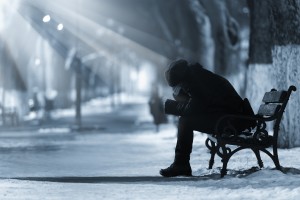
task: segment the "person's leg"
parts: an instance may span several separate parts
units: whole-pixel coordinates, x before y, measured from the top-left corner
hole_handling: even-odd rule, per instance
[[[179,176],[181,175],[186,176],[191,176],[192,173],[189,161],[190,159],[190,155],[192,151],[193,139],[193,130],[195,130],[206,133],[211,133],[213,132],[216,121],[220,118],[221,114],[208,114],[195,117],[180,117],[178,124],[177,142],[175,150],[175,158],[173,164],[169,167],[160,171],[161,175],[166,177]]]
[[[166,177],[183,176],[190,176],[193,174],[192,173],[189,161],[190,159],[190,154],[192,150],[193,136],[193,130],[190,123],[189,122],[189,118],[184,117],[180,117],[178,123],[177,144],[176,144],[174,161],[171,165],[171,166],[165,169],[161,169],[160,172],[161,175]]]
[[[181,165],[189,164],[190,157],[191,151],[192,153],[193,135],[193,129],[194,127],[192,123],[193,121],[193,119],[188,117],[180,117],[179,120],[178,124],[177,141],[175,151],[175,156],[174,163]]]
[[[173,161],[177,164],[187,164],[189,163],[190,155],[192,151],[193,141],[194,134],[193,133],[194,130],[210,134],[214,131],[214,127],[216,123],[216,121],[220,118],[221,114],[205,114],[207,115],[203,115],[194,117],[180,117],[178,125],[178,129],[177,142],[175,150],[175,161]]]

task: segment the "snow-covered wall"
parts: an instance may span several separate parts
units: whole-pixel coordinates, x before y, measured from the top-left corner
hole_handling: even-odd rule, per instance
[[[246,95],[249,99],[253,107],[254,111],[257,112],[258,108],[261,103],[262,98],[265,92],[269,91],[273,88],[280,90],[285,90],[291,85],[295,85],[299,91],[300,87],[299,65],[300,61],[300,45],[287,45],[283,46],[277,46],[273,47],[272,52],[273,64],[254,64],[250,65],[248,70],[247,77],[247,91]],[[279,142],[280,147],[300,147],[300,141],[300,96],[298,90],[294,93],[293,93],[287,106],[286,111],[280,127]]]

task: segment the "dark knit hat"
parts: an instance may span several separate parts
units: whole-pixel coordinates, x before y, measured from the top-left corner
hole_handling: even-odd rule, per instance
[[[165,77],[169,85],[169,86],[173,87],[182,82],[185,80],[188,70],[188,62],[185,60],[182,59],[175,61],[170,64],[167,71],[165,73]]]

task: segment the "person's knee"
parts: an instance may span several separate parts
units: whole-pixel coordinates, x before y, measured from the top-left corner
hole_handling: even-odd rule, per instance
[[[190,129],[205,133],[211,134],[214,132],[214,128],[216,123],[216,121],[215,117],[209,117],[211,116],[203,117],[194,117],[188,116],[190,117],[182,116],[184,117],[180,117],[179,120],[178,125],[179,129]]]
[[[181,117],[179,118],[178,129],[178,138],[182,138],[183,137],[185,138],[184,141],[188,140],[192,140],[194,127],[193,126],[193,122],[192,124],[191,118],[187,117]]]

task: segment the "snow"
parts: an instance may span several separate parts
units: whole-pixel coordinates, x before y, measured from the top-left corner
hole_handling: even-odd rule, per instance
[[[172,163],[176,141],[176,127],[171,124],[162,125],[160,133],[155,133],[155,127],[150,123],[151,118],[147,112],[147,107],[130,107],[129,111],[124,108],[119,117],[128,118],[135,113],[144,119],[138,123],[134,123],[136,132],[117,132],[111,133],[109,129],[86,132],[74,132],[69,129],[56,127],[31,131],[0,132],[0,199],[83,199],[87,200],[94,199],[204,199],[218,199],[222,198],[233,199],[300,199],[300,160],[296,158],[300,153],[300,148],[286,149],[279,149],[279,155],[281,163],[285,168],[285,173],[273,169],[274,165],[270,158],[262,153],[262,159],[266,167],[261,170],[248,170],[257,165],[254,154],[247,150],[241,151],[234,155],[229,162],[229,172],[224,178],[220,178],[221,160],[216,157],[214,167],[211,171],[207,169],[210,155],[204,143],[206,135],[195,131],[193,152],[191,156],[191,164],[193,171],[193,177],[162,178],[159,174],[159,170],[168,166]],[[139,102],[145,104],[144,100]]]
[[[113,102],[117,99],[122,103],[146,103],[148,99],[144,96],[138,95],[129,95],[126,93],[119,93],[121,94],[112,95],[114,96],[100,97],[96,98],[84,103],[82,107],[82,113],[83,115],[88,114],[107,113],[112,112],[114,105],[113,107]],[[52,114],[52,117],[56,119],[57,118],[74,116],[75,114],[75,108],[72,108],[68,109],[59,109],[55,110]],[[100,108],[102,109],[96,109],[95,111],[95,107]]]

